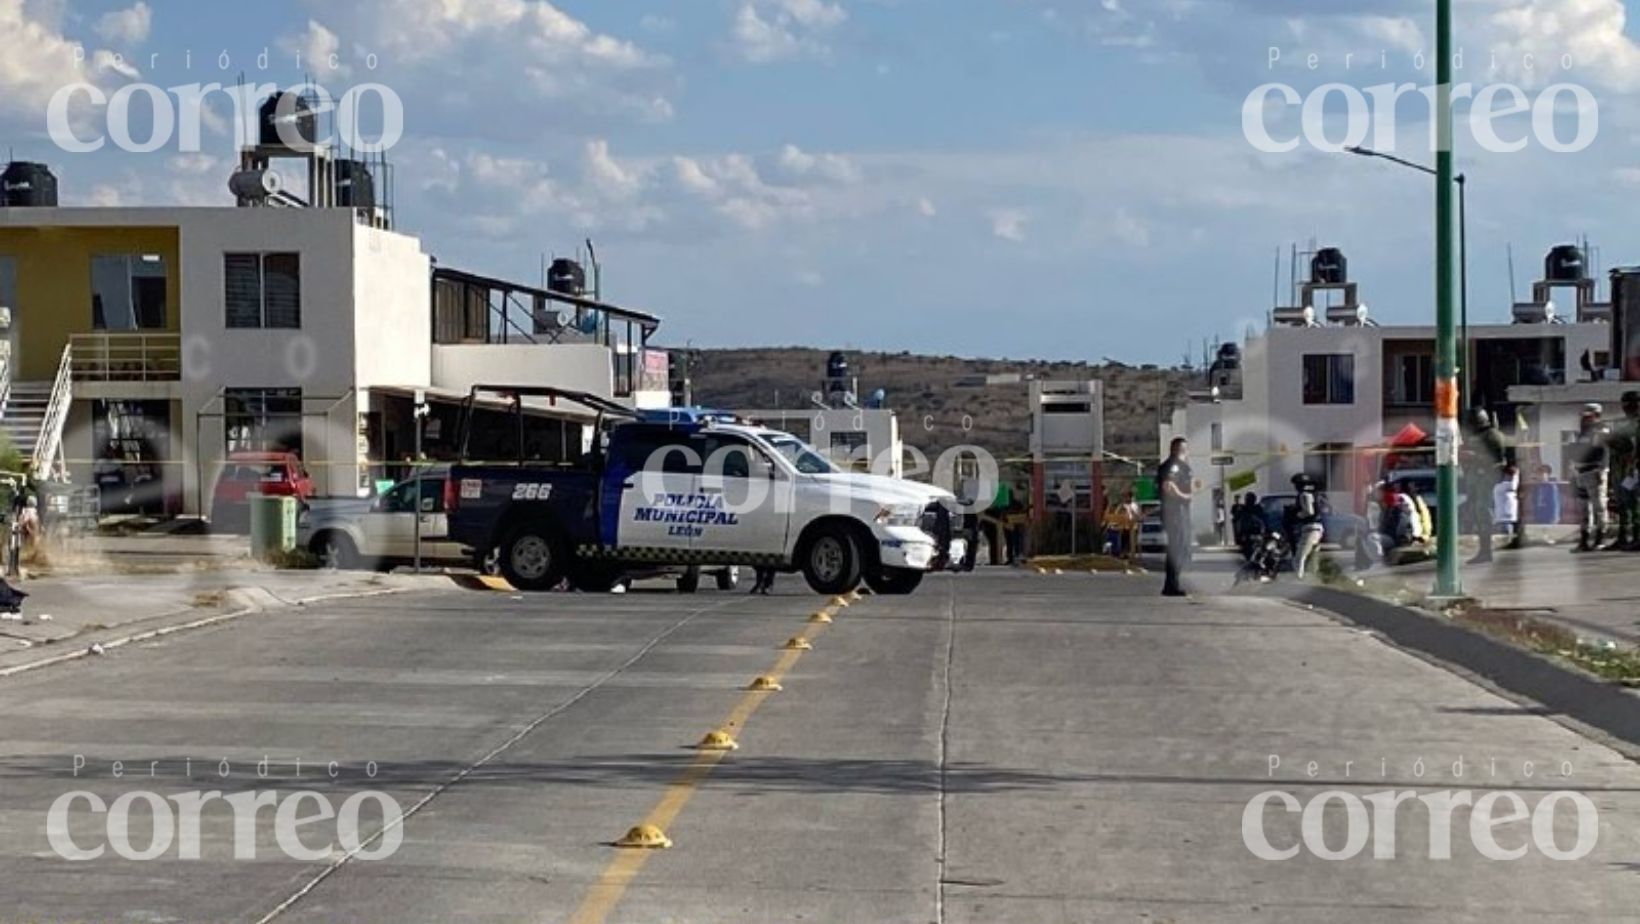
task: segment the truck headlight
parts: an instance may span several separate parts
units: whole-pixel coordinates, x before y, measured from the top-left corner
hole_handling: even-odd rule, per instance
[[[916,527],[920,525],[922,513],[922,507],[916,504],[883,506],[876,515],[876,522],[881,525],[891,527]]]

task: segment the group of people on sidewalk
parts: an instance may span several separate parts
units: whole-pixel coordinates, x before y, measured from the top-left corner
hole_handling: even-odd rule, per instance
[[[1577,437],[1568,454],[1573,493],[1579,507],[1579,552],[1606,551],[1640,552],[1640,391],[1630,391],[1621,396],[1622,418],[1608,423],[1603,406],[1591,403],[1584,408]],[[1510,549],[1522,548],[1526,534],[1521,471],[1514,446],[1485,409],[1468,413],[1462,462],[1465,483],[1464,524],[1481,542],[1477,563],[1492,559],[1495,538],[1501,535]],[[1300,579],[1309,573],[1326,534],[1326,501],[1314,480],[1302,474],[1294,476],[1295,501],[1288,505],[1280,528],[1272,529],[1256,496],[1249,493],[1231,516],[1240,549],[1250,565],[1263,556],[1272,570],[1289,554]],[[1189,508],[1195,491],[1190,465],[1188,440],[1175,438],[1156,475],[1167,546],[1165,596],[1186,596],[1181,577],[1192,561]],[[1389,479],[1377,488],[1378,522],[1370,527],[1375,542],[1385,551],[1436,540],[1433,517],[1417,486]],[[1266,543],[1273,532],[1281,538],[1273,552]],[[1616,522],[1614,542],[1606,543],[1613,518]]]
[[[1622,395],[1622,419],[1608,423],[1603,405],[1591,402],[1582,411],[1577,437],[1568,450],[1572,494],[1578,506],[1579,540],[1574,552],[1640,551],[1640,390]],[[1494,532],[1507,536],[1510,548],[1519,548],[1525,535],[1521,475],[1514,448],[1484,410],[1471,411],[1468,422],[1464,464],[1468,497],[1468,527],[1480,537],[1479,561],[1491,560]],[[1546,465],[1538,471],[1542,490],[1553,490]],[[1614,514],[1617,526],[1614,542],[1606,543]]]
[[[1578,437],[1572,447],[1571,461],[1575,494],[1580,506],[1580,539],[1578,551],[1640,551],[1640,391],[1630,391],[1621,396],[1622,418],[1608,423],[1601,404],[1588,404],[1581,415]],[[1615,541],[1609,545],[1605,544],[1614,508],[1617,522]]]

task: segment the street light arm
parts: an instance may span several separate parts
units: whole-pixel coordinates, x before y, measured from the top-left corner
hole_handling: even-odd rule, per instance
[[[1346,152],[1359,156],[1381,159],[1433,176],[1438,174],[1435,169],[1401,158],[1397,156],[1358,146],[1345,147]]]

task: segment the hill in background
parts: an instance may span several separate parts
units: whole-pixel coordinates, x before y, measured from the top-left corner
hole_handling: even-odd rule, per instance
[[[899,413],[902,438],[933,458],[948,447],[968,443],[984,447],[999,459],[1018,459],[1028,454],[1030,430],[1027,383],[979,388],[958,384],[975,376],[1009,374],[1055,380],[1098,379],[1104,381],[1107,450],[1136,459],[1154,459],[1157,455],[1159,421],[1166,420],[1201,376],[1187,370],[1122,365],[950,357],[846,351],[863,399],[880,387],[887,393],[887,406]],[[689,362],[696,404],[733,409],[811,409],[810,396],[822,387],[829,350],[802,348],[673,350],[672,364]],[[972,432],[963,434],[963,415],[972,417]],[[934,431],[925,432],[920,421],[932,416]]]

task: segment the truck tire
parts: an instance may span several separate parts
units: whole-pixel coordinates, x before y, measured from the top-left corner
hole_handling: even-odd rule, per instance
[[[528,592],[544,592],[552,590],[560,584],[571,569],[571,555],[560,533],[548,525],[523,524],[512,529],[501,543],[499,565],[502,576],[517,589]]]
[[[740,570],[738,566],[730,566],[718,572],[715,577],[717,589],[724,592],[735,591],[738,587]]]
[[[360,568],[361,562],[358,550],[352,539],[342,532],[328,529],[314,537],[310,544],[310,552],[322,562],[324,568],[334,570],[355,570]]]
[[[874,573],[865,574],[865,582],[875,594],[887,596],[909,595],[917,589],[925,576],[925,572],[918,570],[885,567]]]
[[[699,566],[690,566],[677,578],[676,585],[679,594],[695,594],[699,590],[701,575]]]
[[[824,595],[837,595],[850,593],[860,585],[862,571],[861,554],[851,531],[841,523],[823,523],[805,545],[799,565],[806,581],[815,592]]]

